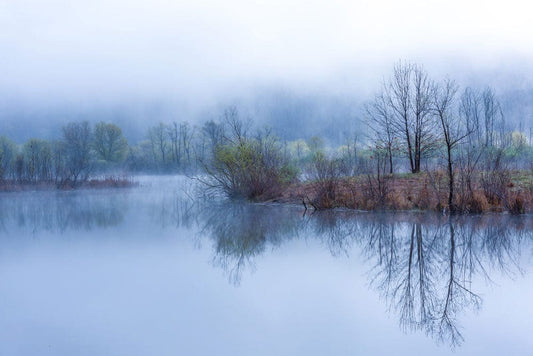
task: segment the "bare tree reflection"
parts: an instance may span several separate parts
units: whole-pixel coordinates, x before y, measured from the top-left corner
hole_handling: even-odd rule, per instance
[[[464,308],[470,306],[477,309],[481,303],[481,299],[476,293],[472,292],[471,285],[471,277],[473,273],[475,265],[473,261],[481,262],[478,258],[472,258],[476,252],[473,248],[473,244],[464,244],[464,235],[457,236],[453,221],[447,223],[447,231],[449,235],[449,251],[448,255],[443,257],[448,257],[448,262],[447,267],[444,271],[447,276],[446,287],[443,299],[438,305],[437,312],[434,318],[437,325],[429,324],[430,332],[435,332],[441,340],[448,338],[453,346],[463,341],[463,338],[457,327],[456,315]],[[464,249],[461,255],[461,245]],[[442,237],[445,243],[446,236]]]
[[[512,276],[522,273],[519,262],[525,247],[530,254],[533,240],[533,218],[529,216],[493,215],[449,217],[436,214],[396,213],[366,213],[347,211],[325,211],[306,215],[299,207],[213,202],[200,203],[185,196],[171,196],[135,198],[137,205],[132,208],[126,198],[113,195],[61,193],[53,196],[49,194],[25,194],[22,199],[0,199],[0,231],[23,230],[62,232],[71,229],[92,229],[116,226],[124,222],[127,209],[137,209],[135,217],[145,214],[151,224],[196,231],[196,237],[213,245],[212,264],[223,269],[231,283],[239,284],[244,270],[253,269],[262,255],[278,248],[291,239],[316,239],[335,256],[342,258],[361,252],[367,262],[370,285],[379,291],[390,312],[397,316],[402,330],[424,332],[435,339],[453,346],[460,345],[464,339],[460,325],[461,317],[465,311],[480,309],[483,300],[476,290],[478,280],[490,282],[493,270]]]
[[[422,330],[439,340],[454,346],[462,344],[463,338],[457,319],[465,309],[477,309],[481,306],[482,298],[473,290],[472,283],[474,275],[481,275],[488,280],[487,263],[506,273],[512,273],[518,266],[518,258],[520,254],[520,243],[524,236],[523,226],[513,230],[513,221],[500,217],[488,217],[472,223],[471,218],[459,217],[450,217],[443,220],[436,216],[419,216],[408,220],[394,223],[379,221],[370,224],[370,237],[366,245],[366,254],[378,257],[371,273],[373,283],[385,298],[390,309],[398,313],[400,324],[405,330]],[[494,226],[507,226],[503,230]]]
[[[326,210],[319,211],[307,216],[308,218],[304,224],[300,223],[300,228],[306,231],[305,236],[315,236],[322,240],[333,256],[348,256],[356,237],[360,235],[357,232],[359,227],[357,216],[346,211],[337,211]],[[310,230],[312,233],[306,233]]]
[[[215,255],[212,262],[226,271],[232,283],[239,284],[244,267],[254,268],[254,261],[269,249],[277,248],[286,240],[296,238],[319,238],[334,256],[348,256],[355,246],[359,246],[371,265],[369,272],[370,284],[378,290],[385,300],[390,312],[397,314],[401,328],[407,331],[421,331],[438,340],[453,346],[460,345],[464,340],[459,321],[465,310],[476,310],[481,307],[482,299],[475,291],[473,284],[474,278],[490,281],[489,271],[496,269],[511,275],[519,271],[519,260],[522,244],[532,242],[532,218],[500,215],[460,217],[448,217],[436,214],[390,213],[374,214],[339,211],[327,211],[306,215],[296,208],[241,204],[210,205],[194,210],[200,229],[200,235],[209,237],[214,243]],[[188,212],[180,219],[186,225],[192,210],[181,207],[178,211]]]

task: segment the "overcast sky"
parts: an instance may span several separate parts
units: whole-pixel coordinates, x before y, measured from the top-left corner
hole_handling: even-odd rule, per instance
[[[125,0],[0,0],[0,91],[12,98],[22,97],[44,100],[59,100],[63,98],[97,98],[104,100],[133,97],[166,97],[187,98],[218,95],[229,90],[244,91],[252,86],[277,84],[297,88],[328,88],[332,90],[344,90],[376,86],[379,79],[389,73],[393,63],[401,58],[424,63],[430,70],[449,72],[452,67],[489,69],[527,67],[533,58],[533,11],[528,1],[406,0],[337,1],[285,0],[254,1],[250,0],[203,1]]]

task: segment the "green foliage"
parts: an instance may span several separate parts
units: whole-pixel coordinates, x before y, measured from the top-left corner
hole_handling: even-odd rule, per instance
[[[123,161],[126,156],[128,146],[127,142],[122,133],[121,128],[114,124],[102,122],[98,122],[94,127],[93,146],[98,158],[99,159],[109,163],[118,163]]]
[[[281,191],[281,186],[295,180],[298,173],[296,168],[284,153],[282,147],[277,138],[268,135],[253,138],[241,137],[235,140],[226,140],[226,142],[215,147],[212,163],[204,168],[212,179],[212,186],[219,188],[230,198],[264,199],[272,198]]]
[[[287,146],[289,151],[291,155],[298,163],[305,162],[309,156],[311,151],[309,147],[306,142],[302,139],[300,139],[293,141],[289,142]]]
[[[313,136],[307,141],[307,145],[312,154],[316,154],[316,153],[324,151],[324,147],[325,147],[324,141],[321,137],[317,136]]]

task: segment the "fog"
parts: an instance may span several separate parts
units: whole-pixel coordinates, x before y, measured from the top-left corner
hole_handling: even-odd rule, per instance
[[[360,104],[369,99],[400,58],[421,63],[436,77],[448,75],[464,85],[493,85],[500,95],[514,98],[510,116],[513,123],[531,121],[531,80],[533,76],[530,15],[525,1],[437,1],[225,1],[126,1],[122,0],[66,1],[7,0],[0,3],[0,120],[3,133],[25,140],[30,136],[50,138],[65,121],[82,119],[111,121],[123,124],[129,137],[137,140],[146,127],[160,121],[176,120],[201,121],[218,115],[224,106],[237,105],[261,123],[288,130],[294,127],[323,128],[341,119],[348,123],[358,119]]]

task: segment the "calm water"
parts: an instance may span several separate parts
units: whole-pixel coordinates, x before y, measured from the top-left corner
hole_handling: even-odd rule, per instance
[[[194,194],[190,181],[178,178],[143,178],[141,187],[126,190],[14,193],[0,194],[0,355],[429,355],[529,355],[533,354],[533,216],[488,215],[450,219],[444,216],[412,213],[382,214],[343,212],[305,214],[301,207],[195,202],[188,197]]]

